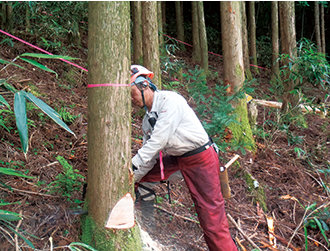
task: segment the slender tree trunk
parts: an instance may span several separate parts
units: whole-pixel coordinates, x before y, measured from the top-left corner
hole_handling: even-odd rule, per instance
[[[319,5],[318,1],[315,1],[314,4],[315,4],[314,11],[315,27],[316,40],[317,48],[318,52],[321,52],[322,50],[321,38],[320,31],[320,18],[319,9]]]
[[[13,9],[12,4],[13,3],[9,2],[7,4],[7,18],[6,22],[7,26],[7,30],[10,32],[12,32],[13,26]]]
[[[247,78],[248,79],[252,79],[252,77],[250,67],[249,51],[248,42],[247,22],[246,17],[246,3],[243,1],[239,3],[241,3],[241,11],[242,27],[242,35],[243,51],[243,55],[245,74]]]
[[[182,12],[183,14],[181,7],[181,3],[180,1],[176,1],[175,3],[176,17],[176,22],[177,34],[177,38],[182,41],[184,41],[184,22]]]
[[[193,47],[192,58],[195,63],[201,63],[201,55],[200,38],[199,34],[198,7],[197,1],[192,1],[192,33]]]
[[[133,182],[130,176],[131,160],[131,148],[130,117],[131,109],[130,88],[125,86],[119,87],[106,86],[108,87],[96,87],[88,89],[88,182],[86,202],[88,209],[88,214],[82,224],[82,240],[99,250],[141,250],[140,240],[136,227],[126,230],[106,230],[105,226],[109,213],[118,201],[122,197],[128,192],[133,193]],[[92,84],[112,83],[117,84],[129,84],[130,54],[130,13],[129,2],[89,2],[89,11],[88,63],[89,67],[88,82]]]
[[[142,38],[142,15],[141,2],[139,1],[133,1],[132,3],[133,7],[132,11],[133,15],[133,63],[136,64],[143,64],[143,57]]]
[[[160,2],[157,2],[157,13],[158,27],[159,39],[160,53],[163,55],[165,55],[164,41],[163,32],[162,14],[162,6],[161,8],[162,2],[158,1]]]
[[[205,24],[204,11],[203,3],[202,1],[198,1],[197,3],[198,9],[198,19],[199,23],[198,25],[199,29],[201,52],[201,60],[202,68],[203,68],[206,75],[208,74],[208,50],[207,37]]]
[[[162,1],[161,3],[162,13],[162,22],[163,32],[166,33],[166,1]]]
[[[26,32],[30,32],[31,24],[30,26],[30,22],[31,14],[30,13],[29,2],[27,2],[25,3],[26,11],[25,19],[26,27]]]
[[[322,48],[322,52],[325,56],[326,52],[326,47],[325,34],[325,30],[324,13],[324,6],[325,5],[321,4],[321,40]]]
[[[279,4],[279,8],[281,28],[280,30],[281,38],[281,44],[282,54],[287,54],[292,59],[296,57],[296,50],[295,52],[296,44],[295,16],[294,2],[290,1],[280,1]],[[282,111],[287,113],[290,108],[289,104],[295,106],[298,101],[295,96],[291,92],[295,86],[295,81],[292,79],[290,79],[290,73],[289,71],[285,77],[284,93],[283,98]],[[289,59],[285,59],[287,60],[283,63],[287,65],[289,64]]]
[[[277,59],[279,56],[279,26],[278,21],[279,23],[278,14],[278,2],[276,1],[272,1],[271,13],[272,39],[272,72],[273,78],[276,78],[278,76],[279,72],[279,63],[277,60]]]
[[[249,30],[250,44],[250,48],[249,53],[250,51],[250,56],[253,65],[257,66],[257,60],[256,41],[256,32],[255,13],[255,3],[256,2],[253,1],[249,2]],[[258,68],[256,67],[252,67],[254,73],[259,73]]]
[[[142,17],[143,49],[143,58],[144,66],[148,69],[154,72],[155,75],[153,81],[161,89],[161,74],[160,70],[159,49],[158,32],[157,9],[157,2],[153,1],[142,1]]]

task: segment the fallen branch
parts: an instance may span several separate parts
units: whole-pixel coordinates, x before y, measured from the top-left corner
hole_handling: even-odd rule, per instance
[[[11,190],[15,191],[19,193],[28,194],[38,195],[39,196],[51,197],[55,198],[60,196],[57,196],[46,194],[35,192],[23,190],[18,189],[11,187]],[[0,189],[8,192],[13,192],[11,191],[7,191],[9,190],[1,187],[0,188]]]
[[[185,220],[190,221],[194,223],[199,224],[199,222],[193,219],[191,219],[187,217],[179,215],[173,212],[171,212],[157,205],[154,205],[154,207],[163,211],[174,216]]]
[[[235,226],[243,236],[252,246],[261,251],[261,249],[250,239],[238,225],[236,222],[228,212],[227,216],[228,218]]]
[[[19,215],[21,218],[18,223],[15,230],[16,231],[15,236],[16,251],[19,251],[20,250],[18,242],[18,236],[17,232],[18,232],[23,219],[22,216],[22,210],[20,210]]]
[[[269,107],[281,109],[282,105],[282,103],[281,102],[271,101],[261,100],[257,99],[253,99],[253,102],[259,105]],[[324,112],[317,108],[313,108],[313,107],[301,104],[299,104],[299,108],[300,108],[302,112],[312,112],[314,111],[315,113],[322,114],[323,116],[325,115]]]

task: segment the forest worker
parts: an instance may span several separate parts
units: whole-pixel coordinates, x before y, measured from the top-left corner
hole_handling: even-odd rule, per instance
[[[226,217],[224,201],[222,196],[219,175],[219,162],[217,154],[213,147],[207,134],[199,120],[194,112],[183,97],[175,92],[171,91],[159,91],[151,81],[155,74],[142,66],[138,65],[131,65],[131,92],[133,104],[147,111],[143,119],[142,128],[144,134],[143,141],[143,146],[139,149],[137,154],[133,157],[132,162],[136,184],[144,182],[155,182],[168,179],[170,175],[180,170],[183,176],[195,205],[199,220],[204,233],[204,237],[208,246],[211,251],[231,251],[237,249],[230,235],[228,222]],[[164,168],[162,171],[159,156],[161,150],[164,154],[162,161]]]

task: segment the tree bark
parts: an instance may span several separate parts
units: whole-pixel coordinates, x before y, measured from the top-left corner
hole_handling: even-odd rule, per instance
[[[163,32],[166,33],[166,1],[161,1],[162,15]]]
[[[240,2],[221,2],[221,20],[222,40],[224,64],[224,82],[228,87],[227,91],[229,95],[235,93],[241,89],[245,80],[244,73],[244,67],[242,43],[241,31]],[[235,112],[240,123],[239,125],[233,124],[231,128],[233,135],[233,140],[240,142],[246,142],[250,150],[254,148],[254,142],[250,126],[248,121],[246,100],[244,97],[240,102],[233,104],[236,108]]]
[[[132,11],[133,15],[133,64],[143,64],[143,57],[142,38],[142,15],[141,2],[139,1],[133,1],[132,3],[133,7]]]
[[[322,48],[322,52],[325,56],[326,52],[326,47],[325,34],[325,30],[324,13],[324,6],[325,5],[321,4],[321,40]]]
[[[279,2],[280,25],[281,44],[282,54],[286,54],[290,56],[284,62],[287,66],[289,63],[289,58],[294,59],[296,56],[296,40],[295,19],[295,15],[294,2],[290,1],[283,1]],[[293,107],[297,104],[298,100],[296,100],[295,96],[291,92],[295,86],[295,81],[292,79],[290,79],[290,72],[287,72],[285,79],[284,92],[283,99],[282,112],[288,112],[290,103]]]
[[[153,81],[160,89],[161,87],[161,73],[160,69],[159,48],[158,33],[157,10],[157,2],[148,1],[144,1],[142,4],[142,18],[143,48],[143,58],[144,66],[155,74]]]
[[[180,1],[176,1],[175,3],[176,19],[177,36],[178,40],[184,41],[184,22],[182,13],[181,3]]]
[[[201,51],[200,42],[199,31],[198,12],[197,2],[192,0],[192,33],[193,45],[193,49],[192,56],[193,62],[201,64]]]
[[[202,1],[198,1],[197,3],[198,9],[198,16],[199,38],[201,50],[201,64],[205,74],[207,75],[208,73],[208,50],[207,37],[205,24],[204,11],[203,3]]]
[[[278,9],[278,2],[276,1],[272,1],[271,9],[271,13],[272,35],[272,74],[274,79],[279,73],[279,63],[277,60],[277,59],[279,56],[279,36]]]
[[[249,2],[249,32],[250,44],[250,48],[249,53],[250,51],[250,57],[253,65],[257,66],[257,60],[256,41],[256,32],[255,13],[255,3],[256,2],[253,1]],[[259,73],[259,72],[258,68],[253,66],[252,68],[254,73]]]
[[[220,3],[221,17],[222,42],[224,66],[224,82],[228,87],[227,91],[229,96],[240,90],[243,85],[245,77],[244,76],[244,63],[243,58],[242,37],[241,33],[242,29],[241,24],[240,2],[235,2],[224,1]],[[237,116],[238,123],[232,123],[229,127],[229,131],[231,131],[233,136],[231,140],[234,144],[243,144],[249,150],[254,150],[254,142],[252,133],[248,118],[247,111],[246,99],[244,98],[232,104],[235,108],[235,113]],[[229,187],[224,187],[223,183],[228,183],[228,179],[226,171],[220,174],[220,178],[222,186],[222,192],[225,198],[230,198],[230,191]]]
[[[157,15],[158,25],[159,43],[160,51],[162,55],[164,55],[166,54],[164,46],[165,46],[164,43],[163,30],[162,13],[162,2],[158,1],[160,2],[157,2]]]
[[[248,42],[247,22],[246,17],[246,4],[243,0],[241,3],[241,18],[242,26],[241,24],[242,30],[242,34],[243,52],[243,58],[244,64],[245,74],[248,79],[252,79],[252,77],[250,67],[249,51]]]
[[[88,89],[88,183],[86,201],[88,209],[88,214],[82,224],[82,240],[99,250],[141,250],[140,240],[136,228],[114,231],[105,229],[105,224],[111,210],[119,200],[128,192],[133,193],[133,179],[130,173],[131,165],[131,138],[130,117],[131,109],[130,88],[123,86],[116,87],[108,86],[106,87],[96,87]],[[117,84],[129,84],[130,54],[130,13],[129,2],[89,2],[89,11],[88,63],[89,67],[88,82],[92,84],[112,83]]]
[[[321,36],[320,33],[320,18],[319,9],[319,5],[318,1],[315,1],[314,4],[314,11],[315,29],[316,40],[317,48],[318,52],[322,52]]]

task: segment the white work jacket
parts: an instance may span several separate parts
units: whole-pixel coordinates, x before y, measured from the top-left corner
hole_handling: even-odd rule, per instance
[[[135,177],[135,181],[137,182],[152,169],[155,164],[160,152],[174,156],[180,156],[205,144],[209,141],[209,138],[199,119],[183,97],[177,93],[172,91],[155,91],[151,110],[145,114],[142,124],[142,128],[144,135],[144,143],[142,147],[132,159],[132,164],[139,169],[134,171]],[[149,118],[155,117],[157,121],[153,129],[149,122]]]

